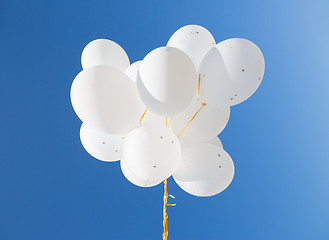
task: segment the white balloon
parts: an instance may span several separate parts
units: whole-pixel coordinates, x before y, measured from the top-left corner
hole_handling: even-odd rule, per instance
[[[146,110],[145,114],[141,122],[144,123],[157,123],[165,125],[166,121],[166,118],[162,116],[156,114],[151,111],[145,106],[145,110]],[[130,65],[126,71],[125,72],[130,78],[134,83],[136,83],[138,75],[138,71],[141,63],[143,61],[137,61]]]
[[[228,122],[230,114],[230,107],[218,107],[212,104],[207,104],[202,107],[202,103],[196,98],[189,107],[183,112],[174,117],[172,123],[172,127],[174,132],[177,136],[180,135],[179,140],[182,145],[187,146],[191,145],[195,143],[205,142],[215,137],[223,131]],[[189,122],[189,125],[185,128],[185,127]],[[194,119],[191,121],[192,117]],[[186,129],[183,131],[184,128]]]
[[[111,162],[119,160],[122,158],[122,148],[123,142],[125,138],[123,135],[112,135],[104,133],[88,127],[84,122],[80,129],[80,136],[81,142],[86,151],[92,156],[97,159],[102,161]]]
[[[263,78],[265,68],[265,64],[263,55],[259,48],[255,44],[248,40],[239,38],[233,38],[221,42],[209,51],[203,60],[200,67],[199,72],[201,77],[200,84],[200,96],[204,101],[222,105],[231,106],[241,103],[250,97],[258,88]]]
[[[202,102],[214,104],[218,106],[230,106],[232,101],[231,98],[234,94],[235,87],[227,72],[223,58],[217,48],[213,46],[209,51],[203,59],[199,69],[199,97]]]
[[[197,87],[197,72],[191,60],[185,53],[178,49],[171,47],[160,47],[149,53],[143,60],[139,68],[139,76],[137,80],[137,84],[140,95],[143,101],[148,108],[155,113],[166,117],[170,117],[182,111],[190,104],[194,97]]]
[[[174,134],[169,128],[156,124],[146,124],[133,130],[127,136],[123,146],[123,156],[128,167],[133,174],[145,181],[162,181],[170,177],[177,167],[181,159],[181,148],[176,136]]]
[[[130,78],[133,82],[136,82],[137,81],[138,73],[139,68],[142,61],[137,61],[135,62],[128,67],[125,72]]]
[[[217,137],[214,138],[206,142],[208,143],[219,147],[222,149],[223,149],[223,146],[221,140]]]
[[[219,147],[208,143],[203,143],[199,144],[196,144],[182,151],[182,157],[183,160],[176,171],[174,172],[173,177],[177,184],[185,191],[193,195],[203,197],[216,195],[226,189],[230,184],[233,179],[234,173],[234,165],[232,160],[228,153]]]
[[[123,175],[125,176],[127,180],[131,182],[133,184],[140,187],[152,187],[161,183],[163,181],[154,181],[144,180],[135,176],[129,169],[126,164],[125,160],[123,159],[121,159],[120,164]]]
[[[184,52],[190,57],[194,64],[197,70],[198,70],[200,64],[203,58],[208,51],[216,44],[215,40],[209,31],[203,27],[196,25],[188,25],[179,29],[172,35],[167,44],[167,46],[176,47]]]
[[[131,81],[127,75],[115,68],[104,66],[97,66],[93,67],[90,67],[80,72],[73,81],[71,89],[71,99],[73,107],[80,119],[90,127],[110,134],[124,134],[131,130],[137,126],[142,115],[145,110],[145,107],[140,98],[135,84]]]
[[[87,44],[82,53],[81,58],[81,62],[83,69],[85,69],[92,66],[103,65],[114,67],[122,71],[125,71],[129,65],[129,59],[126,53],[122,47],[116,43],[110,40],[104,39],[97,39]]]
[[[257,89],[262,81],[265,69],[265,64],[264,57],[260,49],[252,42],[246,39],[236,38],[232,38],[224,41],[218,44],[218,48],[224,60],[227,71],[231,79],[234,83],[236,87],[236,91],[232,101],[234,105],[235,105],[244,101],[252,95]]]

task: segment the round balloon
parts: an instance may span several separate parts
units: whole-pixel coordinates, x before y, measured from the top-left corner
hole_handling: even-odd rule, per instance
[[[177,136],[180,135],[179,139],[180,143],[186,146],[196,143],[201,142],[205,142],[211,139],[216,137],[224,129],[228,122],[230,114],[230,107],[219,107],[212,104],[208,104],[204,105],[196,98],[189,107],[184,111],[173,118],[172,124],[172,128],[174,132]]]
[[[196,92],[197,86],[197,73],[193,64],[189,57],[179,49],[171,47],[160,47],[149,53],[143,60],[139,68],[139,75],[137,81],[138,90],[143,101],[148,108],[155,113],[166,117],[170,117],[175,115],[184,110],[192,101]]]
[[[86,151],[92,156],[97,159],[102,161],[111,162],[119,160],[122,158],[122,148],[123,142],[125,138],[123,135],[112,135],[104,133],[88,127],[84,122],[80,129],[80,136],[81,142]]]
[[[121,159],[120,164],[123,175],[125,176],[128,181],[137,186],[142,187],[151,187],[159,184],[163,181],[156,181],[144,180],[135,176],[129,169],[126,164],[124,159]]]
[[[138,72],[140,65],[142,61],[138,61],[136,62],[135,62],[128,67],[125,72],[130,78],[133,82],[136,82],[137,80]]]
[[[132,82],[126,74],[115,68],[104,66],[96,66],[94,67],[90,67],[80,72],[73,81],[71,89],[71,99],[73,107],[80,119],[90,127],[109,134],[124,134],[138,126],[140,118],[145,110],[145,107],[140,98],[135,84]]]
[[[167,46],[176,47],[184,52],[190,57],[194,64],[197,70],[198,70],[200,64],[203,58],[208,51],[216,44],[215,40],[211,34],[208,30],[201,26],[195,25],[188,25],[179,29],[172,35],[167,44]]]
[[[97,39],[87,44],[82,53],[81,58],[81,62],[83,69],[93,66],[104,65],[116,68],[122,71],[125,71],[129,65],[129,59],[126,53],[122,47],[116,43],[110,40],[104,39]]]
[[[199,83],[198,87],[199,91],[199,97],[201,101],[210,104],[220,107],[230,106],[232,102],[231,98],[234,94],[235,87],[227,72],[225,65],[224,60],[217,48],[213,46],[209,51],[203,59],[199,69]]]
[[[208,143],[202,143],[193,145],[182,152],[182,161],[178,168],[173,175],[175,181],[183,190],[193,195],[203,197],[216,195],[226,189],[230,184],[233,179],[234,173],[234,165],[232,160],[228,153],[219,147]]]
[[[145,124],[140,127],[135,129],[128,134],[123,146],[123,156],[128,167],[135,176],[145,181],[162,181],[170,177],[177,167],[181,159],[181,148],[176,136],[174,134],[169,128],[158,124]]]
[[[211,102],[215,104],[228,105],[232,106],[241,103],[250,97],[258,88],[263,78],[265,67],[265,63],[263,55],[259,48],[253,43],[247,39],[233,38],[221,42],[211,49],[202,61],[199,71],[200,77],[200,96],[207,102]],[[216,90],[220,91],[216,97],[214,91]],[[226,94],[221,92],[226,91]]]
[[[158,115],[151,111],[145,106],[145,114],[142,115],[143,117],[140,122],[143,123],[159,123],[165,125],[166,119],[165,117]],[[130,78],[133,82],[136,82],[137,80],[138,73],[139,67],[142,61],[137,61],[130,65],[126,71],[125,72]]]

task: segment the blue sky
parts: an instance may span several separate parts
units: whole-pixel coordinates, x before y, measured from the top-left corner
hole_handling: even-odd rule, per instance
[[[0,153],[0,240],[112,239],[116,240],[127,239],[147,240],[161,239],[162,229],[162,185],[152,188],[139,188],[126,181],[122,174],[118,163],[106,163],[93,159],[82,147],[79,137],[80,122],[72,109],[69,96],[71,83],[77,73],[81,70],[80,57],[83,47],[93,39],[106,38],[116,41],[126,50],[132,62],[142,59],[149,51],[166,44],[171,35],[179,28],[188,24],[199,24],[210,30],[217,42],[234,37],[243,37],[255,42],[265,55],[266,67],[264,79],[258,91],[246,102],[231,108],[231,117],[226,129],[219,135],[224,147],[232,157],[236,168],[235,178],[229,188],[215,197],[200,198],[189,195],[182,190],[169,178],[168,191],[174,195],[177,206],[169,209],[169,240],[224,239],[228,240],[329,239],[329,69],[329,2],[325,0],[303,1],[241,1],[145,1],[89,1],[0,0],[0,104],[1,108]]]

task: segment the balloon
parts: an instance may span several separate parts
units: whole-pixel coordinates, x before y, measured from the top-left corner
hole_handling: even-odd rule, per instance
[[[166,118],[162,116],[156,114],[149,110],[147,110],[142,120],[142,123],[159,123],[165,125],[166,122]],[[137,80],[139,67],[142,61],[137,61],[130,65],[128,68],[125,72],[130,78],[133,82],[136,82]],[[145,107],[145,111],[147,109],[146,105]]]
[[[233,38],[221,42],[211,49],[204,58],[200,66],[199,73],[201,78],[200,81],[200,97],[206,102],[222,105],[231,106],[241,103],[250,97],[258,88],[263,78],[265,68],[265,64],[263,55],[259,48],[255,44],[248,40],[239,38]]]
[[[125,71],[129,65],[129,59],[126,53],[121,46],[114,42],[110,40],[104,39],[97,39],[87,44],[82,53],[81,58],[81,62],[83,69],[93,66],[100,65],[104,65],[116,68],[122,71]]]
[[[217,48],[213,46],[209,51],[203,59],[199,69],[199,95],[200,101],[204,102],[208,104],[213,104],[220,107],[230,106],[232,102],[231,97],[234,96],[234,91],[235,87],[229,76],[225,67],[224,60]]]
[[[156,124],[144,124],[130,132],[127,136],[123,146],[123,157],[130,171],[137,177],[143,180],[154,181],[162,181],[170,177],[177,167],[181,159],[181,148],[176,136],[174,134],[169,128]]]
[[[185,146],[200,142],[205,142],[211,139],[216,137],[224,129],[228,122],[230,114],[230,107],[218,107],[211,104],[207,104],[202,107],[202,103],[196,99],[195,99],[189,107],[183,112],[174,117],[172,121],[172,128],[175,134],[178,136],[180,135],[179,139],[180,143]],[[194,119],[191,121],[192,117]],[[183,131],[184,128],[186,129]],[[181,131],[182,133],[180,136]],[[185,127],[188,124],[186,128]]]
[[[86,151],[92,156],[97,159],[102,161],[111,162],[119,160],[122,158],[122,148],[123,142],[125,138],[123,135],[112,135],[101,132],[88,127],[85,123],[82,123],[80,131],[80,136],[81,142]]]
[[[71,89],[71,99],[73,107],[80,119],[90,127],[109,134],[124,134],[131,130],[137,126],[142,115],[145,110],[145,107],[138,94],[135,84],[131,81],[127,75],[115,68],[104,66],[97,66],[93,67],[90,67],[80,72],[73,81]]]
[[[203,27],[196,25],[188,25],[181,28],[174,33],[168,41],[167,46],[175,47],[181,50],[187,54],[191,58],[197,70],[198,70],[200,64],[203,58],[208,51],[216,44],[215,40],[209,31]]]
[[[149,110],[147,110],[142,120],[142,123],[157,123],[165,125],[166,123],[166,118],[162,116],[156,114]],[[137,61],[130,65],[126,71],[125,72],[130,78],[133,82],[135,82],[137,81],[138,73],[139,68],[142,61]],[[146,105],[145,107],[145,111],[147,109]]]
[[[194,97],[197,86],[197,74],[194,66],[191,60],[185,53],[178,49],[170,47],[160,47],[149,53],[143,60],[139,68],[139,76],[137,80],[137,84],[140,95],[144,103],[150,110],[159,115],[170,117],[182,111],[190,104]]]
[[[125,72],[130,78],[133,82],[136,82],[137,80],[138,72],[140,65],[142,61],[137,61],[135,62],[128,67]]]
[[[206,142],[208,143],[219,147],[222,149],[223,149],[223,146],[221,140],[217,137],[214,138]]]
[[[163,181],[154,181],[144,180],[135,176],[129,169],[126,164],[125,160],[123,159],[121,159],[120,164],[123,175],[125,176],[127,180],[131,182],[133,184],[140,187],[151,187],[159,184]]]
[[[233,179],[234,173],[234,165],[232,160],[228,153],[219,147],[208,143],[203,143],[199,144],[196,144],[182,151],[182,156],[183,160],[173,175],[175,181],[183,190],[193,195],[202,197],[215,195],[226,189],[230,184]]]

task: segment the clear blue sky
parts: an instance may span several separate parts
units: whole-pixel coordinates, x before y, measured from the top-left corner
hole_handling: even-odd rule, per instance
[[[92,158],[82,147],[79,137],[80,122],[71,106],[69,93],[72,80],[81,69],[80,60],[81,51],[88,42],[97,38],[107,38],[118,42],[127,52],[132,62],[140,60],[152,49],[165,45],[170,36],[179,28],[188,24],[199,24],[210,30],[217,42],[234,37],[243,37],[255,42],[261,49],[265,57],[266,67],[264,79],[259,89],[248,101],[231,108],[231,118],[220,138],[235,162],[236,174],[231,186],[221,194],[210,198],[199,198],[186,194],[169,178],[169,192],[176,197],[177,206],[169,209],[169,240],[237,240],[314,240],[329,240],[329,5],[329,1],[282,1],[255,1],[179,1],[169,0],[165,1],[63,0],[50,1],[44,0],[0,0],[0,104],[1,108],[0,153],[0,240],[119,240],[123,239],[150,240],[161,239],[163,185],[148,189],[135,187],[123,177],[118,163],[103,163]]]

